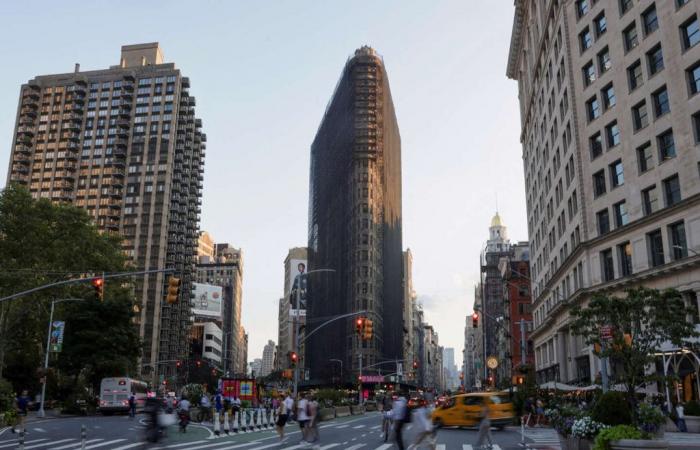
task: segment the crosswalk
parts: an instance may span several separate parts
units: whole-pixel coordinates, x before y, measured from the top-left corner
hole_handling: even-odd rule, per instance
[[[67,438],[65,439],[54,440],[47,438],[40,438],[38,439],[29,439],[25,440],[24,447],[25,450],[78,450],[82,448],[82,443],[80,439]],[[90,439],[85,442],[85,450],[97,449],[102,450],[125,450],[140,448],[143,444],[139,442],[136,443],[130,442],[126,439]],[[16,439],[11,442],[5,441],[0,442],[0,450],[8,450],[18,448],[19,444]]]
[[[531,440],[532,442],[527,444],[527,448],[540,449],[545,449],[558,450],[561,448],[559,438],[555,429],[549,428],[525,428],[525,437]]]

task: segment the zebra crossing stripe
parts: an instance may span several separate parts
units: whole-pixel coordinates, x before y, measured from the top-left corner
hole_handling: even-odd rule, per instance
[[[32,445],[25,446],[24,449],[28,450],[31,449],[50,445],[63,443],[71,441],[74,441],[73,437],[68,439],[64,439],[56,441],[54,441],[39,443]]]
[[[13,441],[13,442],[6,444],[0,445],[0,448],[13,447],[17,446],[17,443]],[[41,438],[43,439],[38,439],[30,441],[26,441],[25,444],[37,443],[39,442],[49,440],[45,438]]]
[[[182,447],[190,445],[201,444],[201,443],[210,442],[207,440],[201,440],[192,442],[168,445],[164,447],[158,447],[161,448],[173,448]]]
[[[320,450],[326,450],[337,446],[341,444],[335,443],[334,444],[330,444],[320,447]]]
[[[261,443],[257,441],[252,441],[254,442],[250,442],[239,444],[234,445],[226,447],[219,447],[215,450],[231,450],[251,445],[256,445]],[[222,445],[222,443],[217,443],[219,444],[214,444],[217,445]]]
[[[339,425],[334,428],[341,429],[346,428],[350,426],[346,424],[342,424],[344,425]]]
[[[446,447],[445,444],[439,444],[435,446],[436,450],[445,450]]]
[[[87,450],[104,446],[108,445],[115,444],[125,441],[127,439],[117,439],[115,440],[98,443],[84,447]]]
[[[81,445],[81,444],[77,442],[69,444],[58,447],[52,448],[52,450],[62,450],[72,448],[79,448],[74,446],[78,445],[77,446]],[[86,444],[90,444],[103,441],[105,439],[97,438],[99,439],[94,439],[88,440],[87,439]]]
[[[384,444],[374,449],[377,450],[386,450],[392,447],[393,444]]]
[[[366,444],[357,444],[352,446],[351,446],[345,449],[346,450],[356,450],[364,446]]]
[[[134,443],[118,447],[110,450],[125,450],[139,446],[141,446],[144,444],[140,442],[136,442],[138,443]]]
[[[351,428],[355,429],[360,429],[365,428],[365,425],[358,425]]]
[[[217,442],[213,441],[208,441],[208,443],[192,447],[187,447],[187,450],[210,449],[214,449],[221,450],[224,448],[228,448],[232,449],[237,448],[258,444],[260,442],[254,441],[243,443],[228,447],[220,447],[233,443],[229,441],[221,441]]]

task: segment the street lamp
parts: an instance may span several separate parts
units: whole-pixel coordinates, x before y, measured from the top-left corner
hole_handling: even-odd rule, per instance
[[[332,269],[323,268],[309,271],[304,273],[302,272],[298,273],[295,278],[295,282],[296,286],[295,305],[296,312],[294,316],[295,342],[295,349],[297,356],[300,352],[301,339],[299,335],[300,333],[300,323],[298,319],[299,309],[301,298],[301,286],[302,276],[308,276],[309,274],[323,272],[336,272]],[[296,398],[298,390],[299,364],[296,364],[294,368],[294,384],[293,397]]]
[[[47,342],[45,350],[44,369],[40,406],[37,415],[40,417],[45,417],[45,411],[44,407],[45,401],[45,396],[49,358],[52,326],[53,322],[53,316],[56,303],[59,303],[73,301],[83,301],[86,299],[70,298],[64,299],[53,299],[51,305]]]

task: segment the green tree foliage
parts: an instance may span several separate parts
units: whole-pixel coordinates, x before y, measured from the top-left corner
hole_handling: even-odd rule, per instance
[[[610,426],[621,425],[628,425],[632,423],[632,416],[630,408],[625,397],[624,393],[615,391],[609,391],[599,396],[595,401],[591,416],[593,420]]]
[[[48,289],[13,300],[0,303],[0,376],[4,375],[18,389],[26,389],[36,393],[39,385],[38,369],[42,366],[48,326],[50,299],[69,298],[80,298],[86,301],[57,304],[54,320],[66,320],[66,329],[63,351],[55,356],[50,365],[60,368],[63,377],[74,378],[82,376],[94,386],[97,378],[107,374],[124,375],[126,370],[133,370],[139,350],[138,334],[131,322],[134,312],[133,288],[128,284],[128,278],[117,281],[108,280],[105,285],[105,302],[95,300],[94,292],[89,283]],[[106,272],[127,271],[128,260],[121,250],[120,238],[113,234],[101,233],[85,210],[71,205],[53,203],[47,199],[33,200],[26,189],[12,184],[0,193],[0,259],[2,266],[0,273],[0,297],[5,296],[50,283]]]
[[[615,370],[613,381],[624,385],[627,392],[627,400],[633,411],[635,404],[635,388],[651,378],[645,375],[645,369],[656,360],[654,355],[664,342],[670,342],[678,347],[684,346],[688,339],[697,335],[691,322],[685,319],[694,312],[685,303],[680,293],[675,290],[662,291],[640,287],[627,290],[625,298],[597,293],[586,306],[576,306],[571,310],[573,332],[583,336],[588,345],[601,344],[600,329],[604,326],[610,326],[612,330],[612,340],[605,343],[605,349],[600,353],[600,357],[608,357],[615,362]]]

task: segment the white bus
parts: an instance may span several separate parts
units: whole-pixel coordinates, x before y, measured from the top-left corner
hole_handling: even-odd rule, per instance
[[[109,415],[115,412],[128,412],[129,408],[129,397],[132,392],[136,398],[136,410],[142,410],[144,406],[148,391],[147,386],[145,382],[125,377],[116,377],[114,378],[105,378],[101,380],[99,409],[102,414]]]

